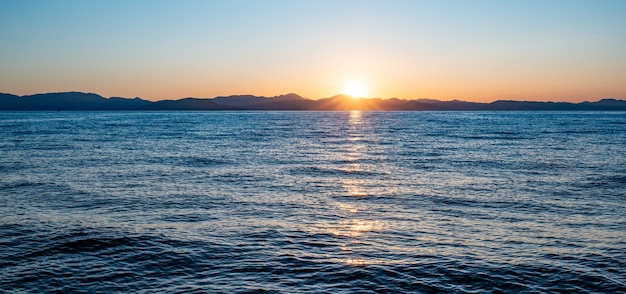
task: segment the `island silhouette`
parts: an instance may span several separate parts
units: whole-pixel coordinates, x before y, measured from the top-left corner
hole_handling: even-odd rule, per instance
[[[314,110],[337,111],[357,110],[372,111],[626,111],[626,100],[607,98],[594,102],[582,102],[578,103],[500,100],[491,103],[471,102],[457,100],[445,101],[430,99],[418,99],[414,100],[394,98],[385,99],[377,98],[356,98],[342,94],[316,100],[304,98],[294,93],[271,97],[248,95],[221,96],[212,98],[186,98],[171,100],[151,101],[139,98],[130,98],[114,97],[106,98],[94,93],[72,92],[61,92],[57,93],[46,93],[22,96],[0,93],[0,110],[132,110],[251,110]]]

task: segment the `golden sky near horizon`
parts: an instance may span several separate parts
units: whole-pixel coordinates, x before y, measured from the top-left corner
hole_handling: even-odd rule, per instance
[[[93,92],[105,96],[138,97],[153,100],[245,94],[274,96],[292,92],[311,99],[325,98],[347,91],[357,83],[366,97],[483,101],[487,102],[502,99],[548,101],[594,101],[608,97],[626,100],[626,1],[271,1],[0,1],[0,92],[22,95],[46,92],[74,91]]]

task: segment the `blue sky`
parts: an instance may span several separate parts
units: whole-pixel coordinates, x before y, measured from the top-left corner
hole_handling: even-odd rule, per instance
[[[341,92],[346,83],[356,80],[365,84],[371,97],[427,98],[490,101],[501,99],[565,101],[596,100],[605,97],[626,98],[626,1],[340,1],[69,1],[18,1],[0,0],[0,92],[23,94],[73,90],[98,93],[106,96],[141,97],[153,100],[186,97],[211,97],[219,95],[248,94],[271,96],[292,92],[311,98],[328,97]]]

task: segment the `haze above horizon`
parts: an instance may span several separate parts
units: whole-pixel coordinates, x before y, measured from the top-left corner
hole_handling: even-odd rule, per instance
[[[138,97],[155,100],[183,97],[211,97],[238,94],[273,96],[293,92],[312,99],[328,97],[345,91],[366,92],[368,97],[415,99],[424,98],[486,102],[504,99],[518,100],[579,102],[604,98],[626,99],[626,17],[626,1],[388,1],[25,1],[0,0],[0,92],[22,95],[50,92],[78,91],[98,93],[105,96]]]

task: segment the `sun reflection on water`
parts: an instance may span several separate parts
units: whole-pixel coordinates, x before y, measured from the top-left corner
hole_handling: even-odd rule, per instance
[[[363,143],[359,143],[362,137],[360,134],[360,129],[364,123],[362,111],[352,110],[349,114],[349,122],[350,126],[349,130],[348,139],[351,142],[348,151],[345,155],[345,161],[348,162],[347,169],[350,174],[357,174],[362,171],[362,167],[358,160],[363,157],[363,151],[365,150],[365,146]],[[364,184],[362,180],[348,177],[341,180],[344,187],[349,195],[359,197],[367,195],[363,188]]]
[[[349,116],[349,120],[350,124],[354,125],[358,125],[363,124],[363,118],[362,111],[358,110],[351,110]]]
[[[364,184],[362,180],[354,179],[346,179],[342,181],[342,183],[344,188],[347,192],[349,196],[359,197],[363,197],[368,195],[364,188],[363,189],[363,184]]]
[[[352,219],[354,220],[347,220],[335,226],[330,228],[331,233],[336,236],[356,238],[356,237],[360,237],[367,233],[374,232],[378,230],[382,229],[383,226],[381,222],[374,220]]]
[[[341,257],[337,261],[349,266],[364,266],[379,263],[376,259],[363,257],[363,253],[373,250],[370,246],[366,246],[371,234],[376,234],[382,230],[384,226],[383,222],[372,217],[372,212],[368,209],[372,205],[365,197],[372,194],[368,187],[372,187],[376,179],[369,178],[369,172],[374,166],[364,163],[368,156],[368,148],[372,138],[372,134],[363,112],[358,110],[351,110],[348,115],[347,120],[346,139],[341,160],[343,164],[342,169],[345,173],[338,179],[342,189],[341,196],[334,203],[339,210],[338,215],[342,218],[336,223],[330,224],[326,227],[327,231],[341,240]]]
[[[363,266],[372,264],[373,263],[369,261],[364,259],[356,258],[358,259],[346,259],[345,262],[347,265],[354,266]]]
[[[338,202],[337,205],[342,211],[347,211],[351,213],[356,213],[360,211],[360,210],[356,205],[348,203],[344,203]]]

